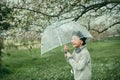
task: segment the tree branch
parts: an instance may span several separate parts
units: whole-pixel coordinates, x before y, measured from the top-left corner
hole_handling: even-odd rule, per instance
[[[108,27],[100,31],[97,29],[89,29],[99,33],[100,34],[106,31],[110,28],[118,24],[120,24],[120,22],[116,22],[114,23]]]
[[[120,0],[106,0],[103,2],[94,4],[86,7],[84,6],[85,7],[81,6],[84,8],[82,12],[79,14],[81,15],[79,15],[75,18],[73,19],[76,21],[84,14],[91,10],[98,9],[100,9],[102,7],[107,6],[105,5],[116,3],[117,5],[120,4]]]
[[[117,2],[116,4],[111,7],[111,8],[106,6],[107,9],[111,11],[113,9],[118,5],[119,5]]]
[[[56,17],[60,16],[60,15],[64,10],[64,8],[60,10],[58,14],[54,15],[50,15],[40,11],[33,10],[28,8],[20,7],[15,7],[15,6],[12,8],[17,9],[26,10],[34,12],[39,13],[45,16],[52,17]]]
[[[43,16],[54,17],[59,17],[66,7],[60,8],[61,10],[57,13],[59,14],[51,15],[50,15],[40,11],[34,10],[31,9],[18,6],[14,6],[11,8],[15,9],[26,10],[33,12],[39,13],[43,15]],[[9,7],[4,4],[1,4],[0,2],[0,6],[4,6],[8,8]]]

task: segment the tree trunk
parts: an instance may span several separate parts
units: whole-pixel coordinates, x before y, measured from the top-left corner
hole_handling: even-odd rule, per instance
[[[3,40],[0,36],[0,72],[2,69],[2,54],[3,44]]]
[[[2,60],[1,57],[2,59],[1,54],[2,54],[1,47],[0,48],[0,72],[2,69]],[[0,44],[0,46],[1,46],[1,45]]]

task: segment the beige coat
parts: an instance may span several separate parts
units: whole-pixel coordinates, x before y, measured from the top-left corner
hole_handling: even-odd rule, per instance
[[[77,52],[75,49],[71,57],[68,58],[68,60],[73,69],[74,75],[74,79],[77,80],[91,80],[91,74],[92,76],[91,71],[91,59],[88,51],[86,47],[87,46],[82,46]]]

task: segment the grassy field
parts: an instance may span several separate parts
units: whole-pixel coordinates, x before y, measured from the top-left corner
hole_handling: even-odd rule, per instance
[[[40,49],[24,50],[9,50],[7,54],[4,54],[2,59],[3,61],[3,65],[4,69],[0,73],[0,80],[73,80],[73,76],[70,72],[71,68],[70,66],[65,59],[62,47],[59,47],[41,56],[40,53]],[[120,37],[116,37],[118,38],[109,38],[105,40],[102,41],[90,42],[87,44],[88,49],[90,52],[91,57],[92,61],[92,70],[93,76],[92,80],[120,80]],[[72,49],[74,48],[70,47],[71,51],[74,50]],[[71,46],[70,44],[68,45]]]

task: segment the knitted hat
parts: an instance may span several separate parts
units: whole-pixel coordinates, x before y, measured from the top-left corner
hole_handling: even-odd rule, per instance
[[[84,38],[83,34],[79,31],[73,31],[72,35],[75,35],[79,37],[80,38]]]

